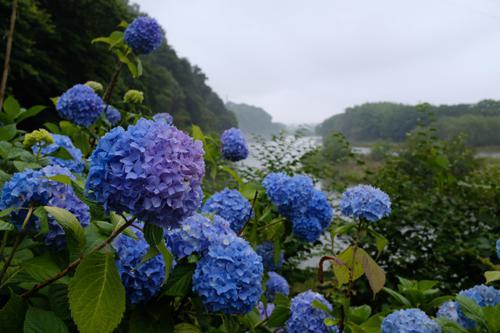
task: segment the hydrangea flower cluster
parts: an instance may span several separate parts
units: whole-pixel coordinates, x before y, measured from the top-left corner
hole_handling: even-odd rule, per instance
[[[324,324],[324,320],[331,316],[324,311],[316,308],[311,305],[316,300],[324,304],[327,308],[331,310],[332,306],[322,295],[309,290],[294,296],[291,302],[291,315],[286,324],[287,333],[320,333],[333,332],[338,333],[338,327],[329,327]]]
[[[456,322],[463,326],[464,326],[465,323],[459,318],[458,313],[457,303],[453,301],[447,301],[440,306],[436,314],[436,317],[443,317],[450,320],[454,322]]]
[[[261,283],[263,272],[263,268],[261,259],[244,239],[235,236],[221,237],[219,241],[214,243],[209,246],[208,251],[200,260],[193,275],[193,291],[199,295],[206,308],[211,312],[221,312],[227,314],[245,314],[252,310],[258,302],[262,293]]]
[[[469,289],[461,291],[458,295],[466,297],[472,299],[475,303],[481,307],[490,306],[495,306],[500,303],[500,291],[491,286],[481,285],[477,285]],[[461,309],[460,304],[457,304],[457,309],[459,320],[463,327],[469,329],[474,328],[476,325],[474,321],[466,316]]]
[[[347,189],[343,194],[340,203],[340,208],[343,215],[354,218],[362,218],[372,222],[376,222],[382,218],[389,215],[391,211],[391,202],[389,196],[384,192],[377,188],[367,185],[359,185]]]
[[[164,38],[163,30],[155,19],[145,16],[139,16],[126,28],[124,35],[124,40],[132,49],[137,54],[149,54],[160,46]]]
[[[289,285],[286,279],[282,276],[277,273],[273,272],[268,272],[268,279],[266,283],[266,294],[265,292],[266,297],[270,302],[274,301],[275,295],[280,294],[288,296],[290,291]]]
[[[408,332],[417,333],[441,333],[441,328],[437,323],[431,319],[422,311],[418,309],[405,309],[396,311],[385,317],[382,323],[382,333],[404,333]]]
[[[167,243],[171,249],[173,254],[177,259],[181,259],[195,253],[200,253],[206,251],[210,245],[216,241],[221,237],[228,237],[234,234],[230,227],[229,223],[218,215],[215,215],[212,220],[200,214],[194,214],[181,222],[180,228],[172,228],[165,231],[165,236]]]
[[[86,183],[86,190],[90,198],[103,204],[106,209],[112,209],[118,212],[126,211],[145,221],[166,227],[175,226],[199,208],[202,198],[201,182],[205,171],[202,143],[194,140],[183,132],[163,121],[153,121],[142,118],[134,125],[125,130],[121,127],[116,127],[102,137],[91,156],[90,170]]]
[[[39,151],[43,156],[46,156],[52,164],[58,165],[66,168],[74,172],[81,173],[83,172],[84,168],[83,154],[79,149],[74,146],[70,138],[64,135],[52,134],[53,139],[53,143],[43,147],[36,146],[32,146],[32,150],[36,155]],[[62,147],[71,155],[72,159],[66,159],[49,155],[60,149]]]
[[[117,256],[116,263],[122,282],[125,288],[127,300],[131,304],[136,304],[150,299],[158,293],[165,279],[165,265],[163,259],[160,254],[142,263],[141,262],[145,254],[148,252],[149,246],[141,233],[137,233],[137,240],[122,234],[113,241],[113,247],[116,251]]]
[[[62,94],[57,103],[56,108],[61,117],[74,123],[80,126],[88,127],[94,123],[99,117],[103,109],[103,101],[94,91],[91,87],[81,84],[77,84]]]
[[[168,125],[172,125],[173,123],[173,118],[170,114],[165,112],[166,113],[160,113],[156,114],[153,116],[153,120],[158,121],[163,121],[167,123]]]
[[[262,259],[263,265],[266,270],[271,271],[278,270],[282,267],[284,260],[284,251],[280,251],[277,262],[275,262],[274,253],[274,243],[270,241],[266,241],[256,246],[256,252]]]
[[[202,213],[213,213],[219,215],[230,223],[231,229],[238,233],[240,232],[244,225],[249,219],[252,213],[252,208],[250,203],[246,198],[242,196],[240,192],[236,190],[232,190],[225,188],[225,189],[214,194],[207,200],[202,209]]]
[[[10,181],[6,182],[2,190],[0,201],[0,210],[12,207],[19,208],[27,208],[31,205],[44,205],[53,206],[66,209],[75,215],[84,228],[89,224],[90,218],[89,208],[75,194],[71,186],[48,179],[57,175],[63,175],[74,178],[68,170],[59,166],[48,166],[38,170],[27,169],[21,172],[14,174]],[[56,249],[62,249],[66,243],[66,236],[61,226],[49,215],[48,223],[49,231],[44,237],[45,244]],[[12,213],[13,219],[16,226],[20,228],[23,221],[26,216],[26,210],[20,210]],[[28,227],[39,230],[40,226],[40,222],[36,217],[29,221]]]
[[[330,224],[333,216],[333,210],[329,201],[324,193],[314,188],[314,185],[310,177],[300,175],[291,177],[283,173],[271,173],[263,180],[263,185],[266,189],[266,193],[273,204],[277,206],[280,213],[292,221],[293,232],[298,238],[308,242],[312,242],[318,239],[321,234]]]
[[[138,104],[139,104],[143,103],[144,99],[144,93],[141,91],[133,89],[129,89],[124,95],[123,99],[125,103]]]
[[[221,136],[222,149],[222,153],[224,157],[228,160],[233,161],[238,161],[246,159],[248,156],[248,149],[247,144],[245,138],[243,134],[239,129],[235,128],[231,128],[224,131]]]
[[[25,134],[24,138],[23,143],[26,147],[31,147],[38,144],[46,145],[54,142],[54,139],[51,133],[44,129],[38,129],[40,130],[35,130],[29,133]]]
[[[108,105],[106,109],[105,107],[105,114],[106,118],[110,123],[113,126],[117,124],[121,119],[121,113],[114,107],[110,105]]]

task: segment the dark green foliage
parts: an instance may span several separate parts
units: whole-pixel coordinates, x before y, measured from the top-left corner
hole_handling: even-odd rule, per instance
[[[272,135],[276,135],[285,130],[286,126],[283,124],[272,122],[272,116],[262,108],[257,107],[242,103],[240,104],[231,102],[227,102],[226,107],[236,115],[239,124],[239,128],[247,135],[251,133],[261,135],[265,137],[269,137]]]
[[[8,87],[8,94],[13,92],[22,105],[42,104],[53,106],[49,98],[57,96],[75,84],[93,80],[106,84],[116,66],[114,55],[106,50],[106,46],[90,43],[92,39],[109,33],[116,29],[118,24],[124,20],[130,22],[138,13],[138,8],[129,5],[127,0],[20,0]],[[113,98],[114,102],[120,101],[125,89],[125,83],[143,90],[145,94],[145,103],[154,113],[169,112],[174,116],[175,123],[182,128],[188,128],[192,122],[199,124],[204,130],[218,132],[237,125],[235,116],[226,110],[222,101],[205,83],[206,77],[197,66],[193,66],[185,59],[180,59],[170,45],[164,44],[161,49],[148,56],[143,57],[144,67],[144,75],[139,82],[132,84],[129,75],[123,71]],[[10,12],[10,0],[0,0],[0,36],[4,35],[8,25],[8,16]],[[43,112],[43,119],[58,119],[53,108]],[[3,64],[5,43],[0,43],[0,60]]]
[[[492,247],[500,231],[500,224],[498,219],[500,203],[500,176],[499,171],[481,166],[460,138],[449,141],[442,141],[437,139],[432,129],[419,129],[410,135],[398,155],[389,157],[385,165],[374,174],[373,183],[389,194],[393,204],[393,211],[391,215],[375,225],[376,229],[390,240],[388,250],[381,256],[381,260],[389,269],[389,273],[401,276],[410,276],[415,279],[434,279],[442,281],[447,289],[455,291],[461,288],[484,282],[482,273],[486,268],[479,258],[493,256]]]
[[[429,119],[429,116],[418,113],[418,106],[385,102],[381,103],[368,103],[350,108],[347,108],[345,113],[332,116],[316,127],[317,133],[325,137],[332,131],[343,133],[349,140],[356,142],[387,140],[398,142],[404,141],[406,133],[410,132],[416,128],[418,124]],[[439,137],[449,139],[461,133],[466,133],[466,143],[473,146],[496,145],[500,144],[500,101],[484,100],[476,104],[443,105],[437,106],[429,106],[428,111],[438,119],[436,126]]]

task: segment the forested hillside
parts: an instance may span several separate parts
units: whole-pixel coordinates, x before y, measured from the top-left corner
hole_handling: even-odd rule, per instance
[[[114,56],[101,45],[92,45],[90,41],[106,32],[115,30],[117,25],[123,20],[130,22],[139,12],[139,8],[132,6],[125,0],[30,0],[20,1],[19,6],[9,80],[10,92],[24,105],[28,106],[36,104],[51,105],[49,97],[55,97],[76,83],[82,83],[96,78],[104,84],[108,81],[115,67]],[[173,115],[177,126],[184,128],[193,123],[199,124],[204,130],[217,132],[237,124],[235,116],[226,109],[221,99],[205,82],[207,78],[199,68],[189,63],[188,59],[180,58],[168,42],[151,55],[143,57],[144,74],[139,80],[133,81],[123,72],[117,85],[115,101],[121,97],[126,85],[145,91],[145,104],[155,112],[168,112]],[[11,1],[0,0],[0,22],[8,22]],[[56,117],[54,110],[49,108],[41,117]],[[0,43],[0,60],[3,64],[5,43]],[[7,25],[0,26],[0,35],[4,37]]]
[[[398,142],[403,141],[406,134],[414,129],[420,121],[428,122],[431,118],[436,121],[433,125],[437,130],[438,135],[443,138],[448,139],[460,134],[465,134],[467,143],[473,146],[500,145],[500,101],[484,100],[474,104],[468,104],[429,106],[424,113],[418,111],[416,106],[386,102],[378,103],[368,103],[346,109],[345,113],[332,116],[316,127],[317,133],[324,136],[332,132],[342,132],[349,140],[357,142],[364,141],[387,140]]]
[[[241,130],[247,134],[251,134],[252,133],[267,136],[277,134],[281,131],[287,129],[284,124],[272,122],[272,116],[262,108],[242,103],[227,102],[226,105],[227,109],[233,112],[236,116]]]

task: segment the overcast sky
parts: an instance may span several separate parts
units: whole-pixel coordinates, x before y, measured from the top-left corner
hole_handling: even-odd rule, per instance
[[[346,107],[370,101],[391,101],[408,103],[429,102],[438,104],[447,103],[476,102],[485,98],[500,98],[500,0],[165,0],[131,0],[138,3],[143,11],[156,18],[166,30],[168,42],[176,49],[179,55],[200,66],[209,78],[209,84],[224,100],[252,104],[262,107],[272,114],[274,120],[287,123],[316,123],[336,113],[341,113]]]

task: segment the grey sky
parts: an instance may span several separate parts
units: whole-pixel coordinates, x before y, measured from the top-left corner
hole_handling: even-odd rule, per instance
[[[202,0],[132,0],[139,4],[142,10],[157,18],[167,32],[167,39],[180,55],[200,66],[209,78],[209,83],[223,99],[261,106],[273,115],[274,120],[287,123],[309,123],[318,122],[353,105],[369,101],[423,102],[442,103],[476,102],[485,98],[500,99],[500,0]]]

